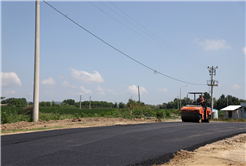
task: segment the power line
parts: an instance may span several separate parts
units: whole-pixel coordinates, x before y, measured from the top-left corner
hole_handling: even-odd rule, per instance
[[[166,47],[167,47],[166,44],[163,44],[163,41],[162,43],[160,37],[159,40],[158,40],[142,30],[143,29],[138,28],[137,26],[133,24],[116,12],[108,6],[102,2],[100,1],[102,4],[111,10],[122,18],[145,34],[150,37],[162,45],[159,45],[145,37],[131,28],[121,22],[109,14],[107,13],[103,10],[89,1],[90,0],[87,0],[89,3],[102,12],[119,23],[132,31],[146,40],[160,48],[176,56],[177,57],[178,57],[200,67],[201,67],[202,62],[196,63],[198,62],[192,62],[196,60],[190,57],[189,58],[191,59],[185,59],[185,58],[182,54],[180,57],[180,54],[177,50],[175,53],[175,47],[174,49],[172,48],[170,49],[170,46],[168,46],[170,50],[169,50],[161,46],[163,45]],[[150,30],[149,32],[151,33]],[[152,34],[153,36],[153,33]]]
[[[190,60],[193,60],[199,62],[200,65],[201,63],[207,66],[206,64],[201,61],[195,59],[191,57],[180,51],[163,40],[154,34],[142,25],[139,23],[134,19],[126,13],[123,11],[118,7],[114,4],[108,0],[113,6],[119,10],[128,17],[143,28],[144,29],[155,37],[156,38],[154,38],[142,30],[137,27],[140,30],[152,38],[160,43],[165,45],[167,47],[173,51],[176,51],[176,53],[182,54],[188,58],[190,58]],[[136,27],[135,25],[134,25],[130,22],[124,18],[116,12],[110,8],[111,10],[124,19],[131,24]],[[101,0],[100,2],[102,3]],[[106,6],[105,3],[104,5]],[[108,5],[107,7],[109,8]]]
[[[68,16],[64,14],[60,11],[44,0],[43,0],[46,4],[62,15],[78,26],[96,38],[110,47],[127,57],[139,64],[151,70],[156,74],[159,73],[159,74],[174,80],[185,83],[195,85],[207,85],[205,84],[200,84],[194,83],[183,81],[167,75],[157,71],[150,67],[140,62],[126,54],[113,46],[102,39],[91,32],[82,26],[72,19],[68,17]]]

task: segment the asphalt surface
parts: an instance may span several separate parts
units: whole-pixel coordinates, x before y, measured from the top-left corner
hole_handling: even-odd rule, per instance
[[[235,123],[217,122],[205,123],[163,122],[161,123],[155,123],[131,125],[124,125],[101,127],[70,129],[57,130],[23,134],[7,135],[1,137],[1,159],[2,165],[75,165],[87,165],[91,166],[98,165],[147,165],[160,164],[168,161],[173,155],[173,153],[181,149],[193,150],[208,143],[212,142],[235,135],[246,132],[246,123]]]

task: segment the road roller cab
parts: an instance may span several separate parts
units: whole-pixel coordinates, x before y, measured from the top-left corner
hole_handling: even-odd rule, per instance
[[[183,122],[200,122],[198,123],[205,122],[209,122],[209,121],[211,117],[211,109],[207,107],[206,101],[204,100],[202,96],[203,96],[203,92],[190,92],[187,94],[187,105],[181,108],[181,118]],[[190,100],[188,97],[190,95],[194,95],[194,100]],[[199,97],[198,99],[195,97]]]

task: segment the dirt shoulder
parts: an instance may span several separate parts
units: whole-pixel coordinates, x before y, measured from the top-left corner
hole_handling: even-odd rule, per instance
[[[15,123],[7,124],[2,124],[1,127],[1,135],[5,135],[23,133],[40,131],[47,130],[65,129],[68,128],[78,128],[91,127],[102,126],[123,125],[132,124],[147,123],[162,122],[158,119],[154,118],[144,119],[146,118],[137,118],[130,120],[131,119],[115,118],[106,118],[100,117],[102,118],[79,118],[60,120],[41,121],[35,122],[28,122],[24,121]],[[182,121],[179,119],[171,119],[169,120],[164,120],[167,121]]]
[[[178,151],[174,158],[170,160],[171,161],[160,166],[212,166],[216,165],[217,166],[246,166],[246,132],[245,134],[241,134],[233,137],[218,141],[211,144],[208,144],[195,150],[192,152],[184,150]]]

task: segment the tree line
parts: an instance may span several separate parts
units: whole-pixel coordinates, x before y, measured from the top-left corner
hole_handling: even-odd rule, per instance
[[[103,101],[91,101],[90,105],[90,101],[82,101],[81,104],[81,108],[89,108],[89,104],[90,106],[91,104],[91,108],[125,108],[131,104],[132,103],[136,103],[138,102],[131,99],[129,99],[127,103],[119,102],[120,103],[115,102],[115,103]],[[220,99],[213,98],[214,104],[214,109],[218,109],[219,110],[227,106],[227,104],[230,105],[240,105],[240,103],[245,102],[246,102],[246,100],[240,99],[236,97],[229,95],[225,96],[223,93],[219,98]],[[161,109],[178,109],[180,106],[179,102],[181,101],[181,107],[186,105],[187,103],[192,101],[192,99],[185,97],[182,99],[176,98],[172,101],[169,102],[156,105],[147,105],[152,108]],[[80,106],[80,102],[75,102],[75,100],[71,99],[65,99],[64,101],[59,104],[58,104],[53,101],[52,102],[46,101],[41,101],[38,106],[45,107],[75,107],[79,108]],[[11,98],[5,99],[5,97],[1,97],[1,104],[6,104],[10,106],[23,107],[27,106],[27,102],[25,98]],[[209,93],[205,92],[204,94],[204,98],[207,105],[211,107],[211,97]],[[34,103],[30,102],[29,104],[30,106]],[[141,102],[142,105],[146,105],[144,104],[146,103]]]
[[[226,106],[233,105],[240,105],[240,103],[245,102],[246,102],[246,100],[240,99],[231,95],[224,96],[226,95],[222,94],[219,98],[220,99],[216,99],[214,96],[213,101],[214,109],[218,109],[219,110],[226,107]],[[173,108],[178,109],[179,107],[179,103],[180,99],[176,98],[174,100],[167,103],[165,103],[157,105],[158,108],[163,109],[169,109]],[[211,105],[211,97],[209,93],[205,92],[203,96],[208,107],[212,106]],[[192,99],[185,97],[182,99],[181,100],[181,108],[192,101]]]

